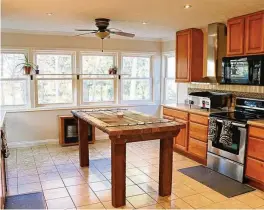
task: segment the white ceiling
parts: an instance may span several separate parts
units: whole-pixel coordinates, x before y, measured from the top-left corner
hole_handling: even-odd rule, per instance
[[[177,30],[193,27],[204,27],[208,24],[214,22],[224,22],[229,18],[257,11],[264,9],[264,0],[1,0],[2,12],[1,25],[2,31],[39,33],[60,34],[75,34],[74,28],[96,29],[94,22],[94,18],[107,18],[111,19],[110,27],[116,28],[136,34],[135,38],[172,40]],[[191,4],[193,8],[187,9],[183,8],[185,4]],[[51,17],[45,13],[54,13]],[[142,21],[149,22],[143,26]]]

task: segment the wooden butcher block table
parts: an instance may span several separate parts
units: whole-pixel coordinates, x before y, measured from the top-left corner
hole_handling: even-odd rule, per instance
[[[184,125],[178,122],[165,119],[161,119],[147,115],[138,112],[121,109],[91,109],[89,110],[73,110],[72,113],[78,121],[79,139],[79,152],[80,166],[82,167],[89,166],[89,153],[87,136],[88,134],[88,124],[92,125],[96,127],[109,135],[109,139],[111,140],[111,151],[112,195],[112,205],[115,207],[120,207],[125,205],[126,200],[125,195],[126,197],[126,143],[151,140],[160,139],[159,187],[159,196],[167,196],[171,194],[172,176],[173,146],[173,138],[177,136],[180,130]],[[118,113],[123,113],[123,117],[118,117]]]

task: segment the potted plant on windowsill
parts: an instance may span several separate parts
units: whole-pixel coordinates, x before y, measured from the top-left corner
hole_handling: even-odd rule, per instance
[[[34,66],[37,66],[31,62],[29,62],[29,60],[27,56],[25,55],[23,62],[18,64],[16,67],[17,68],[19,66],[21,66],[21,70],[24,69],[24,74],[29,75],[31,72],[33,68],[34,70]]]

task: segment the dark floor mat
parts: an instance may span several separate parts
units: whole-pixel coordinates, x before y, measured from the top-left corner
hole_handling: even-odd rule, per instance
[[[45,209],[46,207],[46,206],[43,194],[42,192],[36,192],[38,193],[34,193],[18,195],[10,196],[6,197],[5,208],[6,209]]]
[[[205,185],[223,195],[229,198],[232,197],[249,192],[254,191],[255,189],[249,186],[240,183],[228,177],[214,171],[206,167],[202,166],[194,166],[196,167],[191,167],[178,170],[182,173],[199,182]]]

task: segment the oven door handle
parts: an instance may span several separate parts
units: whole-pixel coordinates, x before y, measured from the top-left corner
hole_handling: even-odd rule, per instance
[[[232,122],[232,125],[245,128],[247,125],[245,124],[238,123],[234,122]],[[221,120],[217,119],[217,122],[222,123],[223,123],[223,120]]]

